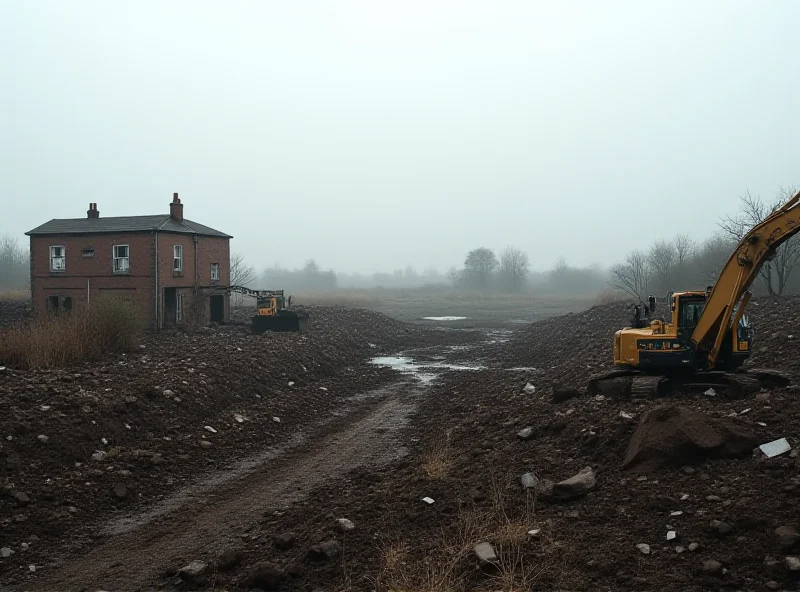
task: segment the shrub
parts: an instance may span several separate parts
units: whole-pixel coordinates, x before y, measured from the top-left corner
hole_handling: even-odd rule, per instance
[[[144,326],[137,308],[128,300],[110,297],[102,297],[93,301],[90,309],[80,309],[67,314],[38,319],[29,326],[12,328],[4,332],[0,341],[0,363],[22,369],[54,368],[102,358],[107,355],[129,351],[135,346]]]

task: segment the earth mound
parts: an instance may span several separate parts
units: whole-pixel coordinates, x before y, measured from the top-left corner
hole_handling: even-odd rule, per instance
[[[648,410],[643,416],[629,444],[623,464],[623,468],[634,469],[640,472],[652,472],[668,466],[697,464],[708,458],[738,458],[748,455],[758,443],[757,437],[733,419],[717,418],[681,406],[669,405]]]

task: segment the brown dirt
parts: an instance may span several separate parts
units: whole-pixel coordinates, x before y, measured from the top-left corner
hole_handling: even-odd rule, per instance
[[[716,418],[677,405],[665,405],[646,411],[630,441],[623,463],[623,467],[642,473],[652,472],[665,467],[698,464],[709,458],[738,458],[751,454],[758,442],[755,436],[745,428],[743,422],[734,418]]]
[[[415,328],[371,312],[334,308],[312,310],[312,332],[254,335],[242,327],[225,327],[193,333],[175,333],[145,337],[138,351],[101,363],[51,371],[20,371],[9,367],[0,373],[0,399],[5,404],[0,423],[0,546],[16,551],[11,557],[0,559],[0,582],[6,584],[28,573],[30,564],[46,566],[55,554],[92,545],[104,521],[148,511],[150,505],[205,474],[262,453],[264,449],[296,441],[306,429],[344,414],[349,400],[397,380],[397,372],[366,363],[372,357],[404,347],[430,347],[440,343],[475,341],[477,333],[452,335]]]
[[[0,300],[0,329],[7,328],[26,322],[30,317],[31,314],[30,303],[26,301],[18,301],[10,300],[8,301]]]
[[[417,346],[426,360],[486,364],[486,370],[444,372],[438,381],[414,395],[403,391],[369,400],[314,434],[305,418],[337,408],[327,400],[315,404],[311,391],[323,380],[340,379],[342,390],[369,374],[368,366],[357,366],[350,375],[337,368],[306,381],[303,400],[283,411],[311,434],[304,447],[252,466],[253,470],[198,495],[196,508],[187,507],[143,521],[153,507],[154,495],[122,514],[142,525],[121,535],[79,539],[81,548],[64,548],[65,531],[21,551],[22,531],[11,519],[12,568],[0,576],[35,589],[47,582],[60,589],[110,581],[120,590],[177,589],[249,589],[256,571],[277,590],[387,590],[389,583],[402,590],[692,590],[763,590],[768,581],[790,590],[796,581],[783,562],[790,551],[776,543],[775,528],[798,525],[796,506],[800,490],[800,462],[796,454],[765,460],[749,455],[742,458],[713,458],[683,466],[666,466],[646,475],[624,471],[623,460],[640,418],[665,401],[580,397],[554,403],[550,394],[553,385],[581,386],[587,377],[610,366],[612,332],[627,323],[630,309],[615,304],[540,322],[517,332],[511,340],[464,348],[476,339],[453,331],[408,335],[406,325],[375,327],[378,335],[358,334],[341,356],[370,355],[362,343],[369,338],[387,353]],[[699,395],[676,395],[674,402],[718,426],[735,414],[737,423],[761,443],[785,436],[796,449],[800,438],[800,407],[795,385],[737,400]],[[800,381],[799,299],[758,299],[750,305],[756,331],[753,365],[784,370]],[[567,503],[542,502],[519,484],[522,473],[557,482],[572,476],[588,465],[598,475],[595,489]],[[173,571],[196,559],[212,564],[224,545],[235,548],[238,560],[229,571],[216,570],[194,582],[182,582]],[[358,421],[395,400],[417,405],[408,423],[392,431],[392,418],[371,432]],[[176,465],[164,473],[161,464],[139,466],[140,476],[207,473],[196,451],[183,458],[172,450]],[[301,358],[307,367],[316,359],[340,354],[306,342],[295,349],[280,337],[281,346],[268,352],[273,359]],[[250,447],[237,447],[233,435],[225,440],[225,463],[262,454],[269,440],[253,438]],[[492,542],[503,563],[494,569],[479,565],[471,548],[480,541]],[[377,378],[358,382],[362,393],[398,378],[391,372],[373,368]],[[282,381],[301,372],[294,370],[270,385],[272,405],[288,401]],[[326,560],[310,549],[333,539],[340,543],[340,553]],[[266,364],[254,349],[241,348],[252,354],[237,372],[250,376],[253,364]],[[327,453],[337,432],[344,441],[343,464]],[[217,398],[229,391],[220,385],[203,403],[212,419]],[[91,483],[109,487],[118,468],[135,464],[131,458]],[[70,489],[59,489],[59,502],[76,493],[87,476],[83,472]],[[157,569],[140,570],[151,548],[158,550]],[[300,497],[289,496],[290,475],[299,475]],[[269,430],[271,410],[261,409],[258,427]],[[299,467],[330,467],[319,480]],[[342,533],[337,518],[352,519],[356,529]],[[381,452],[402,446],[406,454],[393,460]],[[24,573],[36,546],[37,574]],[[68,463],[53,463],[53,473],[70,471]],[[279,509],[258,492],[263,489],[278,500]],[[380,332],[403,334],[401,338],[381,340]],[[237,432],[232,425],[208,437]],[[650,545],[649,555],[636,548],[641,542]],[[200,427],[185,440],[197,443]],[[291,430],[282,433],[281,443],[290,442]],[[98,507],[108,526],[107,505]],[[667,541],[667,530],[676,530],[676,540]],[[29,511],[14,505],[11,516]],[[722,570],[702,570],[718,561]],[[528,382],[536,388],[533,393],[522,390]],[[48,499],[37,493],[35,506]],[[30,404],[26,417],[38,416]],[[166,565],[167,573],[151,576]]]

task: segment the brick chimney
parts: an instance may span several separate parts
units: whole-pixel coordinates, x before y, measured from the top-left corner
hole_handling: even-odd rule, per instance
[[[97,209],[97,203],[91,203],[89,204],[89,208],[87,211],[87,218],[91,219],[94,218],[99,218],[99,212]]]
[[[181,222],[183,221],[183,206],[178,196],[178,193],[173,193],[173,200],[170,206],[170,217],[174,220]]]

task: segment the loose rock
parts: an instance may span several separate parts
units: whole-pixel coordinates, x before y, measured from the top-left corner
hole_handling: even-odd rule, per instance
[[[284,581],[285,577],[281,570],[274,564],[267,562],[262,562],[255,565],[249,572],[247,578],[247,585],[251,588],[259,588],[266,591],[277,590]]]
[[[533,428],[528,427],[519,431],[517,435],[518,438],[524,441],[531,439],[534,435]]]
[[[641,419],[628,447],[623,464],[624,468],[645,472],[650,472],[669,466],[678,466],[700,462],[707,458],[739,458],[750,454],[757,440],[755,436],[736,420],[715,418],[684,407],[673,405],[667,405],[647,411]]]
[[[788,526],[781,526],[775,530],[776,542],[779,551],[786,552],[792,549],[800,540],[800,535],[794,527]]]
[[[481,564],[494,563],[498,558],[492,545],[487,542],[480,542],[474,546],[474,551]]]
[[[590,467],[586,467],[577,474],[570,478],[555,484],[550,487],[549,483],[543,486],[540,493],[543,498],[553,501],[563,501],[576,498],[585,495],[594,488],[596,484],[596,480],[594,472]]]
[[[228,571],[240,564],[244,556],[243,550],[239,548],[228,548],[221,553],[217,559],[216,564],[216,568],[220,571]]]
[[[285,533],[276,537],[274,543],[276,548],[284,551],[292,548],[295,544],[296,540],[296,536],[292,533]]]
[[[341,550],[340,544],[334,540],[329,540],[314,546],[309,549],[308,554],[309,559],[316,561],[322,561],[332,559],[338,556]]]
[[[186,566],[178,570],[178,576],[182,579],[190,581],[194,580],[205,573],[208,568],[207,564],[196,559]]]

